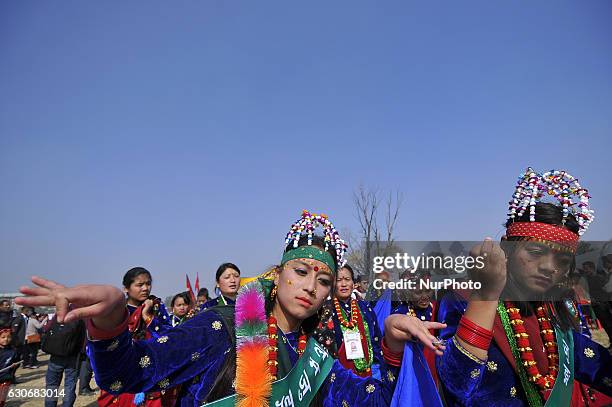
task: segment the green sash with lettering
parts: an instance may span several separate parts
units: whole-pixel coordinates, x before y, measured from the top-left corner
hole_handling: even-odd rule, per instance
[[[569,406],[570,404],[573,389],[574,377],[574,348],[573,335],[571,329],[566,332],[562,332],[559,328],[555,326],[555,333],[559,356],[559,371],[552,391],[545,405],[548,406]]]
[[[272,385],[272,391],[269,403],[270,407],[309,406],[315,395],[325,380],[331,370],[334,360],[327,352],[325,348],[318,344],[312,337],[308,342],[304,352],[287,376],[282,379],[275,381]],[[231,407],[235,406],[236,400],[236,394],[202,405],[202,407]]]

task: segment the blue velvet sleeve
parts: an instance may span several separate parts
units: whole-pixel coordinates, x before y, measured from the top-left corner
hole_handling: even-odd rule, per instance
[[[363,301],[358,301],[362,314],[368,325],[374,358],[372,365],[372,376],[376,379],[381,379],[386,374],[385,370],[387,366],[382,355],[382,351],[381,346],[382,336],[377,317],[372,309],[367,302]]]
[[[609,351],[605,348],[584,335],[574,331],[573,335],[574,341],[574,368],[575,378],[582,383],[589,385],[607,395],[612,396],[612,357]]]
[[[107,340],[89,340],[88,351],[98,384],[101,388],[114,394],[146,392],[161,390],[189,381],[188,390],[195,399],[202,399],[209,391],[232,345],[226,329],[217,314],[212,312],[203,312],[183,324],[168,330],[161,336],[147,340],[133,341],[127,330],[115,338]]]
[[[150,323],[147,328],[151,335],[155,338],[159,337],[165,334],[165,331],[172,328],[171,317],[170,317],[164,304],[161,303],[157,312],[157,313]]]
[[[372,406],[374,407],[390,405],[395,387],[397,374],[399,369],[387,365],[381,366],[381,372],[385,372],[380,380],[370,377],[365,378],[357,376],[350,370],[343,367],[337,359],[333,364],[332,369],[325,382],[322,391],[325,396],[322,404],[326,407],[339,406],[337,407],[354,406]]]
[[[467,306],[467,301],[453,292],[449,292],[441,301],[437,319],[448,326],[440,331],[441,337],[449,341],[443,355],[436,358],[437,371],[444,393],[447,405],[452,406],[458,405],[465,406],[522,406],[526,404],[518,377],[498,346],[493,341],[489,347],[487,360],[481,360],[464,348],[454,337],[460,320]]]
[[[219,297],[210,300],[201,305],[199,309],[200,312],[218,305],[219,301]]]
[[[440,331],[440,336],[444,339],[448,340],[447,346],[443,355],[436,358],[436,365],[439,378],[444,385],[447,392],[451,393],[452,398],[460,400],[469,400],[478,390],[485,372],[486,362],[473,355],[460,345],[454,338],[455,333],[457,329],[459,321],[465,310],[468,303],[452,293],[442,299],[438,313],[438,320],[448,325]]]
[[[395,309],[393,309],[391,313],[394,314],[406,314],[408,311],[408,307],[405,303],[401,302]]]

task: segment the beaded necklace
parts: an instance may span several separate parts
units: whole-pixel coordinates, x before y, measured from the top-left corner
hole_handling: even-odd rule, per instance
[[[334,305],[336,313],[341,325],[349,329],[353,329],[357,326],[358,315],[359,311],[357,301],[353,298],[350,303],[351,313],[351,319],[349,322],[344,316],[344,314],[341,309],[339,301],[336,296],[334,299]]]
[[[369,326],[366,320],[360,312],[357,300],[353,299],[351,301],[351,321],[349,322],[345,316],[337,298],[334,298],[334,305],[336,310],[336,314],[341,325],[340,329],[343,333],[346,330],[358,330],[362,338],[362,345],[364,345],[364,358],[356,359],[352,360],[353,363],[357,372],[362,372],[371,373],[371,366],[373,362],[373,350],[369,330]]]
[[[278,333],[277,320],[272,314],[268,318],[268,343],[269,347],[268,356],[268,366],[273,380],[277,380],[278,364],[278,349],[277,345]],[[307,337],[302,329],[298,342],[297,354],[299,358],[303,354],[306,347]]]
[[[524,322],[520,314],[519,308],[513,303],[508,301],[505,305],[509,318],[509,322],[516,339],[517,348],[519,352],[522,363],[528,376],[529,381],[536,385],[544,399],[547,399],[554,384],[558,372],[559,356],[554,331],[549,318],[546,313],[543,306],[538,306],[536,311],[540,332],[549,362],[548,372],[545,376],[539,373],[534,357],[528,334],[524,326]]]

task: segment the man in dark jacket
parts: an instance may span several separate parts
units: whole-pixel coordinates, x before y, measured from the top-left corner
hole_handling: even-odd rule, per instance
[[[8,299],[2,299],[0,302],[0,327],[11,327],[11,346],[15,352],[18,360],[22,360],[25,352],[25,338],[27,318],[22,314],[13,310],[11,306],[11,301]]]
[[[76,388],[79,368],[78,363],[85,339],[85,325],[83,321],[75,321],[65,324],[60,324],[53,318],[45,327],[46,331],[43,335],[42,344],[42,350],[51,355],[46,375],[46,388],[49,393],[56,393],[55,389],[58,389],[64,375],[64,393],[62,406],[67,407],[72,407],[76,399]],[[57,398],[50,397],[45,399],[45,407],[53,407],[57,406]]]

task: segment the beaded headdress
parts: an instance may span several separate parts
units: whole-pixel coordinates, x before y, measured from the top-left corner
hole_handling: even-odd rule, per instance
[[[576,246],[578,239],[588,228],[594,218],[594,212],[589,206],[589,195],[587,190],[581,187],[577,179],[565,171],[553,170],[540,174],[530,167],[520,176],[512,199],[509,203],[508,220],[511,221],[507,231],[507,236],[532,237],[550,241],[567,242],[573,242],[571,246]],[[535,221],[535,215],[536,203],[541,202],[547,197],[557,201],[562,209],[562,225],[565,225],[568,215],[571,214],[576,218],[579,225],[578,235],[563,227],[546,224]],[[529,213],[529,222],[514,221],[523,216],[528,209]]]
[[[324,251],[317,250],[319,253],[310,253],[309,256],[314,255],[317,259],[329,264],[330,269],[335,271],[335,267],[332,259],[331,263],[327,257],[331,257],[327,251],[330,246],[334,247],[336,254],[336,261],[339,269],[346,263],[345,256],[348,246],[340,237],[338,232],[327,216],[323,214],[314,214],[304,209],[301,216],[292,226],[286,237],[285,242],[286,248],[292,245],[294,249],[286,251],[283,256],[282,264],[292,259],[300,257],[298,246],[300,238],[305,234],[308,240],[308,246],[311,246],[315,230],[320,225],[323,229],[323,237],[325,245]]]

